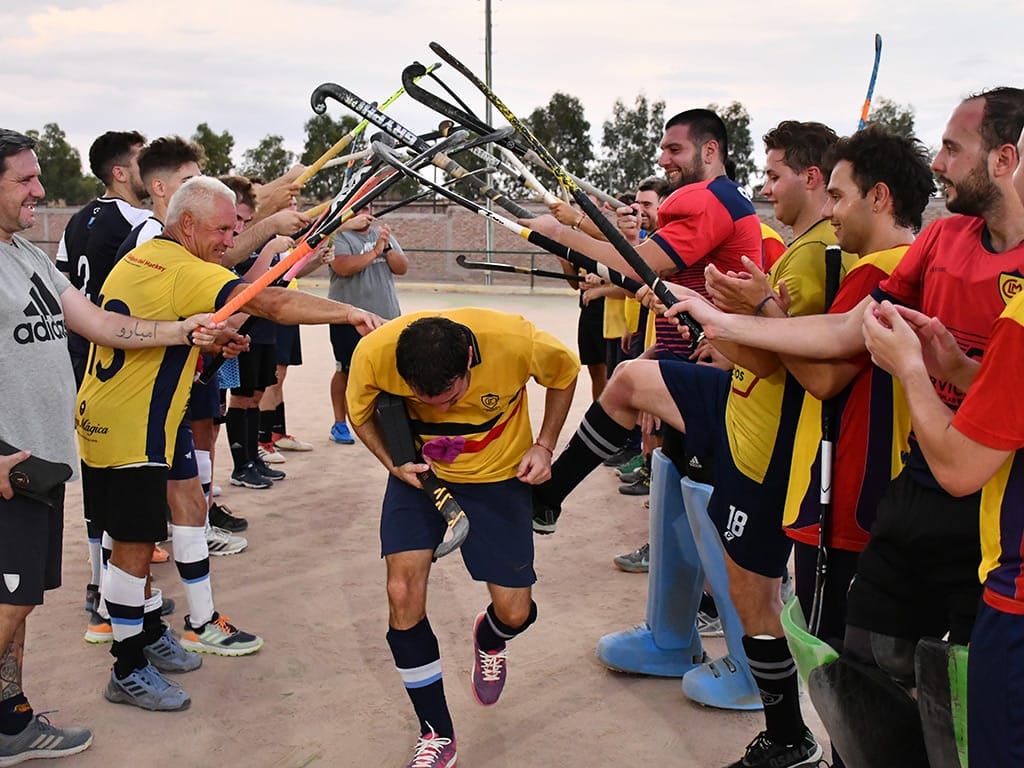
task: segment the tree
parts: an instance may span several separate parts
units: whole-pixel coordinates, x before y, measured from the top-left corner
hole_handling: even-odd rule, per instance
[[[284,140],[282,136],[272,134],[264,137],[255,148],[247,150],[243,153],[242,174],[248,176],[259,176],[268,181],[283,175],[294,162],[295,155],[284,148]]]
[[[736,164],[735,179],[740,186],[747,186],[757,171],[757,166],[753,158],[753,143],[750,131],[750,116],[746,109],[740,102],[735,101],[722,108],[715,104],[709,104],[707,108],[717,113],[722,119],[726,126],[729,145],[729,157]]]
[[[46,199],[51,202],[62,201],[69,204],[83,204],[100,192],[102,186],[95,177],[83,175],[81,154],[67,142],[66,135],[57,123],[49,123],[44,126],[42,133],[35,130],[29,130],[26,134],[36,140],[35,152],[41,168],[41,176],[46,192]]]
[[[218,134],[213,131],[207,123],[203,122],[198,125],[191,139],[203,147],[206,156],[205,173],[212,176],[220,176],[230,174],[233,168],[233,162],[231,156],[235,141],[231,134],[227,131]]]
[[[578,98],[557,91],[551,98],[547,106],[535,109],[524,121],[535,135],[562,166],[574,174],[581,177],[586,176],[590,165],[595,160],[589,133],[591,125],[584,117],[583,105]]]
[[[638,183],[657,169],[656,157],[663,130],[665,101],[649,102],[644,94],[636,96],[634,109],[627,107],[620,98],[614,102],[612,118],[603,124],[603,135],[601,143],[604,157],[597,165],[593,178],[597,186],[611,193],[635,192]]]
[[[915,137],[915,116],[913,107],[909,105],[902,105],[886,98],[880,98],[870,112],[868,122],[881,125],[894,134],[907,137]]]
[[[315,115],[305,123],[306,139],[303,153],[299,161],[308,166],[316,161],[327,150],[357,125],[356,117],[347,115],[336,121],[326,113],[321,115]],[[320,200],[333,196],[340,189],[345,173],[345,165],[319,171],[304,187],[304,195],[311,199]],[[366,144],[361,134],[342,152],[347,153],[357,151]]]

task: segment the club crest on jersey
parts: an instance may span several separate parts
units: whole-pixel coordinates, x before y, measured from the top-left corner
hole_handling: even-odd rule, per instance
[[[485,409],[490,410],[494,410],[499,407],[500,399],[499,395],[493,393],[489,393],[481,396],[481,402]]]
[[[1011,273],[1001,273],[999,277],[999,293],[1005,304],[1008,304],[1014,298],[1024,289],[1024,276],[1018,270]]]

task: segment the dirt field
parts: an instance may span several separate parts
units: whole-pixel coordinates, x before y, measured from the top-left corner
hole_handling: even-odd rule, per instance
[[[136,765],[311,766],[405,766],[418,730],[385,641],[387,611],[377,529],[385,472],[363,446],[338,446],[327,439],[332,420],[327,387],[333,365],[326,327],[303,328],[304,365],[290,370],[286,386],[290,432],[315,444],[313,453],[288,454],[288,478],[266,491],[233,489],[228,482],[230,464],[223,433],[215,479],[225,490],[221,500],[249,519],[249,550],[237,556],[212,559],[216,605],[239,626],[264,636],[267,646],[256,655],[242,658],[205,657],[202,669],[179,678],[193,698],[191,709],[180,713],[151,713],[105,702],[101,694],[112,662],[107,649],[82,642],[87,616],[81,607],[88,571],[79,483],[69,489],[66,519],[64,585],[29,620],[24,686],[37,711],[54,710],[54,723],[89,725],[96,733],[91,749],[60,764],[84,768]],[[457,554],[434,565],[428,614],[441,644],[447,695],[458,734],[460,766],[483,768],[514,766],[721,766],[737,759],[761,726],[761,715],[707,710],[684,699],[678,680],[633,677],[609,672],[596,661],[594,647],[601,635],[644,621],[646,577],[618,572],[610,558],[647,540],[647,518],[641,499],[618,495],[613,471],[601,468],[570,498],[556,536],[536,538],[538,623],[510,646],[510,679],[500,704],[488,710],[476,705],[468,686],[473,618],[487,604],[486,589],[470,580]],[[442,293],[402,289],[403,310],[475,305],[519,312],[575,346],[576,303],[570,294],[540,296]],[[153,566],[158,586],[179,603],[172,625],[180,631],[187,608],[173,563]],[[584,372],[559,447],[566,443],[589,403],[589,383]],[[531,391],[531,411],[536,428],[543,400]],[[812,729],[825,736],[805,696],[804,707]],[[725,643],[711,639],[707,652],[721,656]]]

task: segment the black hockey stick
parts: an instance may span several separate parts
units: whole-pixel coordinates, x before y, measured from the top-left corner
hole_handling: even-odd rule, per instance
[[[568,261],[577,267],[598,275],[606,281],[634,293],[642,287],[641,283],[611,268],[540,233],[500,215],[469,199],[464,197],[424,176],[404,162],[388,147],[379,143],[372,143],[373,151],[379,154],[393,167],[405,175],[416,180],[422,185],[432,189],[465,208],[486,218],[515,233],[532,244]]]
[[[585,212],[622,257],[643,280],[666,307],[670,307],[678,301],[669,288],[628,242],[615,225],[606,218],[585,192],[573,179],[520,119],[493,92],[490,88],[457,59],[437,43],[431,42],[431,49],[473,83],[517,131],[553,174],[563,188],[567,190],[580,207]],[[696,343],[704,338],[702,327],[686,312],[678,314],[679,321],[689,329],[691,339]]]
[[[579,275],[575,275],[510,264],[473,261],[468,261],[465,255],[461,254],[456,257],[457,264],[465,269],[503,272],[564,280],[577,283],[582,279]]]
[[[332,83],[324,83],[316,88],[311,97],[311,105],[318,114],[326,112],[326,97],[331,97],[343,104],[401,142],[420,154],[431,149],[424,139],[381,112],[372,104],[360,98],[340,85]],[[442,153],[435,153],[432,162],[450,175],[457,178],[469,177],[466,179],[480,194],[509,211],[512,215],[523,218],[528,218],[532,215],[523,208],[509,199],[501,192],[490,187],[478,178],[469,175],[468,171],[458,163]]]

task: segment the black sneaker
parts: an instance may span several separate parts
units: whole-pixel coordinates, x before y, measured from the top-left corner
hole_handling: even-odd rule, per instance
[[[230,481],[232,485],[254,489],[267,489],[273,486],[273,481],[265,477],[259,472],[253,462],[249,462],[240,469],[233,472]]]
[[[561,512],[560,506],[555,505],[551,505],[542,500],[534,490],[533,497],[533,520],[532,524],[533,530],[536,534],[546,535],[554,533],[556,529],[557,522]]]
[[[92,584],[87,584],[84,608],[88,613],[96,610],[98,606],[100,597],[98,585]]]
[[[604,466],[613,467],[617,467],[621,466],[632,459],[641,452],[636,448],[630,447],[623,447],[602,462]]]
[[[237,533],[246,530],[248,526],[248,521],[244,518],[234,516],[227,506],[214,503],[212,503],[209,510],[209,519],[210,525],[233,533]]]
[[[799,766],[816,766],[823,756],[823,750],[809,730],[805,730],[803,737],[795,744],[787,745],[776,743],[763,731],[748,745],[744,757],[726,768],[795,768]]]
[[[268,464],[259,456],[252,462],[260,476],[273,481],[282,480],[286,478],[286,472],[270,468]]]
[[[620,485],[618,489],[619,494],[637,496],[649,495],[650,491],[650,473],[645,467],[641,467],[635,474],[635,480]]]

